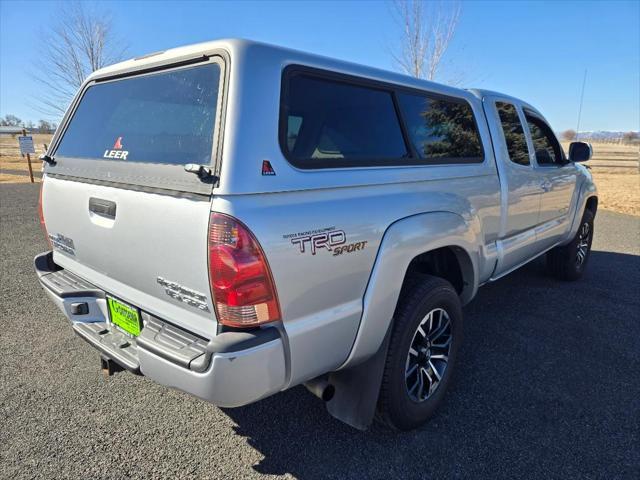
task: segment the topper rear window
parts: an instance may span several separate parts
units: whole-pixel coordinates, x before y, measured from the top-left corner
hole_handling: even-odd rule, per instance
[[[182,165],[187,163],[210,164],[213,152],[213,140],[220,83],[220,65],[216,63],[201,65],[93,84],[85,92],[55,152],[56,158],[94,159],[127,162]]]

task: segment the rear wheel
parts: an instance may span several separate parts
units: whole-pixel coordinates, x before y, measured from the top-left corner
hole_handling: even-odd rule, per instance
[[[580,278],[585,270],[588,259],[589,259],[594,229],[594,214],[589,210],[585,210],[579,227],[575,237],[569,244],[555,248],[548,252],[546,257],[548,270],[556,277],[563,280],[576,280]]]
[[[442,401],[450,381],[462,334],[462,310],[458,295],[450,283],[440,278],[426,275],[411,278],[410,284],[405,287],[394,316],[394,321],[378,404],[378,420],[395,429],[408,430],[419,426],[429,419]]]

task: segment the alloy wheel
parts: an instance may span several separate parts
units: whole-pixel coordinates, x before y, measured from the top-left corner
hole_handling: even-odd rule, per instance
[[[452,331],[450,318],[447,312],[441,308],[436,308],[427,313],[418,326],[412,340],[406,360],[405,375],[405,383],[408,395],[414,402],[423,402],[433,395],[444,376],[448,364],[450,351],[452,343]]]
[[[588,252],[589,248],[589,244],[591,232],[591,228],[589,223],[585,221],[580,228],[578,236],[578,242],[576,254],[576,265],[579,269],[583,265],[586,259]]]

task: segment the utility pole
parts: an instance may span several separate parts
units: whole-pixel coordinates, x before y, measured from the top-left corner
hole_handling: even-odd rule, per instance
[[[579,109],[578,116],[576,131],[575,137],[575,141],[577,141],[578,140],[580,124],[582,108],[583,104],[584,93],[587,75],[587,69],[585,68],[584,74],[581,94],[580,99]]]

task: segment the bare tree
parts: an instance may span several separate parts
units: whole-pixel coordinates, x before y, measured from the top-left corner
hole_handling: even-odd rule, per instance
[[[90,10],[81,1],[61,5],[56,18],[42,35],[43,45],[38,65],[36,78],[46,90],[36,100],[38,109],[48,115],[59,117],[64,113],[75,93],[89,74],[98,69],[122,59],[126,49],[114,34],[109,13]]]
[[[623,143],[638,143],[640,140],[640,132],[632,131],[630,131],[623,134]]]
[[[563,140],[567,141],[571,141],[575,140],[577,135],[576,131],[572,129],[564,130],[561,134]]]
[[[18,117],[12,114],[8,114],[4,116],[6,117],[0,119],[0,125],[3,126],[21,126],[23,125],[23,121]]]
[[[453,38],[460,16],[461,8],[458,2],[444,2],[440,1],[424,2],[420,0],[393,0],[393,10],[402,28],[401,43],[399,53],[392,52],[395,61],[404,72],[415,77],[430,80],[435,79],[443,58]]]
[[[54,129],[52,123],[46,120],[45,120],[40,119],[38,123],[38,129],[39,133],[52,133]]]

